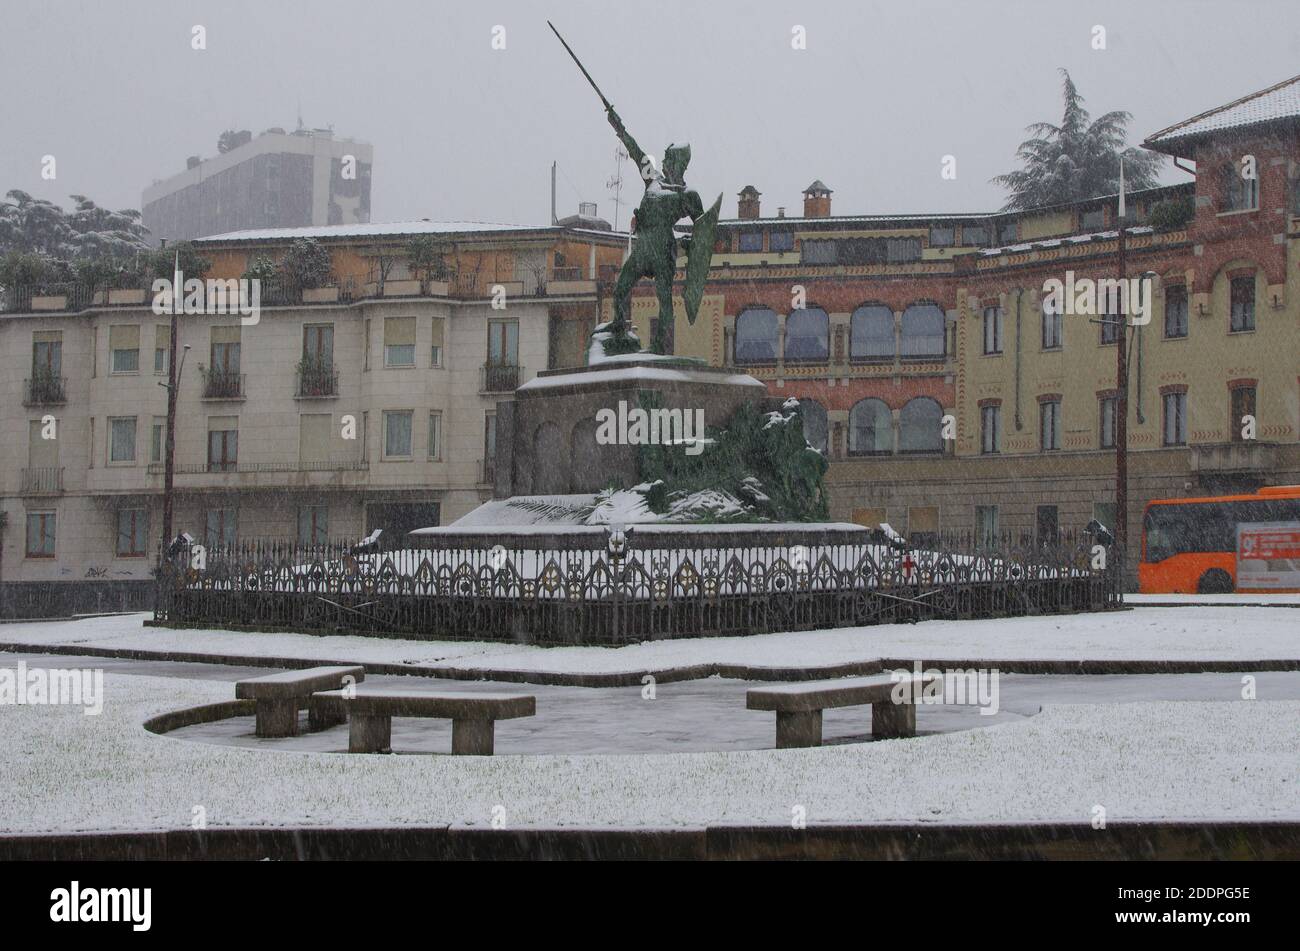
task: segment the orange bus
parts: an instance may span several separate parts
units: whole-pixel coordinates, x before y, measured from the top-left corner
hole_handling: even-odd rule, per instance
[[[1153,500],[1145,508],[1142,530],[1141,558],[1138,568],[1139,589],[1143,593],[1222,593],[1237,590],[1237,526],[1241,523],[1300,523],[1300,486],[1273,486],[1262,488],[1253,494]]]

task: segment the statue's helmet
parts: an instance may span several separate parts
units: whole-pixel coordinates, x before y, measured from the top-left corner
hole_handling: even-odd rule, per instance
[[[671,144],[665,149],[663,167],[665,178],[673,184],[684,184],[684,174],[689,163],[691,155],[691,149],[689,144]]]

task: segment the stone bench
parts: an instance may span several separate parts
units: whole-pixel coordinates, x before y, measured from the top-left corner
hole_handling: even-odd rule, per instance
[[[417,717],[448,718],[452,720],[452,753],[458,755],[492,755],[494,748],[495,720],[534,716],[537,709],[534,695],[512,694],[417,692],[391,688],[362,687],[347,695],[341,690],[316,693],[315,698],[324,708],[336,711],[345,710],[350,722],[349,753],[391,752],[391,721],[393,717]]]
[[[826,709],[870,704],[872,735],[878,738],[896,738],[916,735],[915,692],[938,678],[933,674],[916,676],[910,672],[902,682],[907,684],[907,702],[895,703],[893,699],[894,690],[900,682],[888,674],[875,676],[783,685],[750,689],[747,693],[747,709],[776,711],[776,749],[822,745],[822,711]]]
[[[364,681],[364,668],[360,666],[323,666],[280,673],[236,682],[235,689],[236,699],[250,699],[256,701],[256,723],[255,734],[259,737],[285,737],[298,735],[298,711],[305,706],[309,712],[309,730],[319,730],[343,722],[347,712],[325,709],[311,699],[319,691],[345,687],[350,682],[354,684]]]

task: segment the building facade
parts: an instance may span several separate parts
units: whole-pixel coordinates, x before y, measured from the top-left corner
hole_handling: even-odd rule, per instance
[[[831,517],[873,525],[884,521],[920,542],[940,531],[968,532],[977,539],[1007,532],[1041,537],[1115,519],[1116,327],[1081,289],[1118,276],[1117,195],[1019,214],[834,217],[830,189],[817,180],[806,191],[803,217],[762,216],[759,190],[747,185],[740,193],[737,218],[721,223],[709,287],[696,326],[677,320],[677,352],[744,369],[766,382],[772,394],[801,399],[811,441],[828,454]],[[1300,480],[1300,87],[1299,77],[1151,135],[1144,146],[1173,156],[1195,181],[1127,195],[1126,274],[1130,279],[1152,271],[1149,322],[1133,328],[1129,354],[1129,568],[1137,564],[1143,506],[1152,498],[1204,495]],[[656,307],[644,287],[633,305],[633,318],[645,340]],[[1067,312],[1057,314],[1052,281],[1072,282]]]
[[[178,315],[178,353],[184,354],[178,391],[174,529],[216,546],[251,540],[354,541],[378,528],[394,534],[454,520],[492,495],[495,403],[576,343],[565,335],[589,333],[599,313],[599,296],[621,261],[628,238],[605,230],[413,223],[242,232],[197,242],[214,279],[239,278],[256,258],[280,259],[295,238],[311,236],[330,251],[333,276],[328,286],[262,300],[259,314],[209,313]],[[161,538],[169,342],[171,316],[154,314],[144,292],[114,292],[75,312],[65,298],[32,298],[32,310],[0,315],[0,357],[5,363],[0,431],[13,452],[0,461],[0,595],[5,613],[18,616],[129,608],[148,604]],[[413,276],[404,250],[413,237],[432,236],[442,254],[438,274]]]
[[[370,222],[370,197],[373,148],[368,144],[334,137],[331,129],[299,129],[292,133],[272,128],[254,138],[249,132],[235,133],[230,150],[206,160],[194,155],[188,159],[186,170],[147,187],[142,196],[142,220],[154,241],[173,242],[248,229],[360,224]]]

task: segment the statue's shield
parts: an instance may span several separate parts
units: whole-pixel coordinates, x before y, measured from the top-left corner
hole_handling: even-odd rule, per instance
[[[722,198],[721,193],[712,206],[694,221],[685,271],[685,281],[683,293],[688,321],[692,326],[695,322],[708,276]]]

